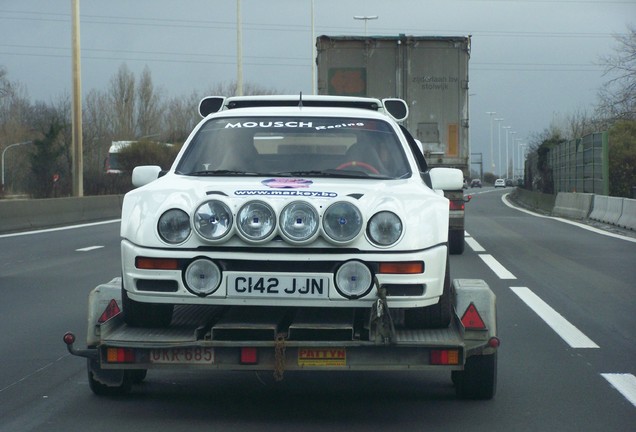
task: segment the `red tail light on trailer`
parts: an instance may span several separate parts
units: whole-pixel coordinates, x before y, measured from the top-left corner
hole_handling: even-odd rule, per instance
[[[135,354],[133,349],[127,348],[108,348],[106,354],[106,361],[109,363],[135,363]]]
[[[432,350],[430,353],[430,365],[455,365],[459,364],[459,351],[454,349],[448,350]]]

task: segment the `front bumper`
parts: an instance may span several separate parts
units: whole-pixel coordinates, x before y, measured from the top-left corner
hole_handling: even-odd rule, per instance
[[[407,308],[428,306],[437,303],[443,291],[445,268],[447,260],[447,246],[443,244],[424,250],[405,252],[363,252],[347,250],[314,251],[307,249],[286,248],[279,251],[269,249],[249,248],[244,251],[235,249],[225,251],[151,249],[138,246],[124,239],[121,244],[122,270],[122,282],[129,298],[139,302],[185,304],[275,306],[334,307],[370,307],[378,297],[378,285],[387,289],[387,304],[393,308]],[[275,296],[264,291],[239,294],[233,285],[236,281],[257,280],[262,277],[277,278],[284,279],[296,278],[324,281],[324,293],[319,296],[286,296],[280,292]],[[377,282],[365,296],[351,300],[344,296],[336,289],[334,277],[336,269],[343,263],[350,260],[362,261],[370,268]],[[220,285],[212,294],[202,297],[192,294],[185,286],[183,274],[185,268],[194,258],[209,258],[222,268],[222,277]],[[380,273],[379,263],[411,262],[424,262],[424,273],[412,274]],[[142,269],[136,266],[136,257],[176,259],[179,263],[179,268],[170,270]]]

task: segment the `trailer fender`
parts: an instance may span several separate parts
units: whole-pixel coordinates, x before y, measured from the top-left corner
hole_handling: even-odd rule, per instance
[[[477,279],[455,279],[453,283],[455,295],[454,304],[456,314],[460,322],[460,329],[462,330],[464,339],[471,341],[482,341],[487,342],[497,337],[496,297],[485,281]],[[495,348],[491,346],[484,351],[483,354],[489,354],[493,353]],[[472,317],[475,321],[473,324]]]
[[[119,315],[122,309],[121,300],[121,277],[114,278],[109,282],[98,286],[91,291],[88,301],[88,311],[87,346],[95,346],[99,345],[100,339],[100,324],[113,317]]]

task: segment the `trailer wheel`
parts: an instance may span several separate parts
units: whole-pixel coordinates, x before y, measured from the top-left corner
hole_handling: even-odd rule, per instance
[[[464,230],[449,230],[448,240],[449,244],[449,253],[453,255],[458,255],[463,254],[465,246],[464,234]]]
[[[139,384],[143,382],[147,375],[147,369],[136,369],[128,371],[131,379],[132,384]]]
[[[407,328],[413,329],[436,328],[445,328],[449,326],[452,318],[452,287],[450,273],[449,259],[447,255],[443,292],[437,304],[425,307],[404,309],[404,321]]]
[[[455,387],[457,396],[462,399],[491,399],[495,396],[497,380],[497,353],[487,355],[477,355],[468,358],[463,371],[455,371],[451,372],[451,377]]]
[[[100,368],[95,364],[91,365],[92,360],[88,359],[87,371],[89,387],[94,394],[100,396],[123,396],[131,392],[133,381],[128,371],[123,371],[124,375],[120,385],[110,386],[104,384],[96,380],[93,372],[93,368]]]
[[[173,313],[174,305],[170,304],[163,304],[145,303],[137,302],[129,298],[126,290],[122,286],[122,302],[123,316],[124,320],[128,325],[138,327],[166,327],[170,325]]]

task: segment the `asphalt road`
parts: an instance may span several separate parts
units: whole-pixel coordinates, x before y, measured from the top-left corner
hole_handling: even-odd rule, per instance
[[[374,430],[435,431],[631,431],[636,426],[636,258],[635,241],[611,237],[554,219],[537,217],[506,206],[500,197],[508,191],[485,189],[472,191],[475,197],[467,206],[467,246],[464,255],[451,257],[451,277],[485,279],[497,296],[500,346],[497,396],[491,401],[457,401],[448,373],[415,373],[327,372],[286,373],[284,382],[275,383],[270,374],[178,371],[150,371],[146,381],[125,398],[94,397],[88,387],[84,360],[69,355],[60,337],[68,330],[76,331],[79,342],[85,339],[87,293],[95,286],[119,275],[118,222],[71,229],[0,237],[0,356],[0,431],[194,431]]]

